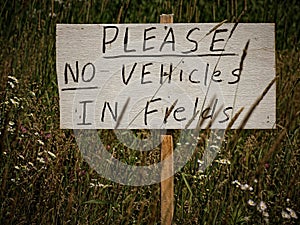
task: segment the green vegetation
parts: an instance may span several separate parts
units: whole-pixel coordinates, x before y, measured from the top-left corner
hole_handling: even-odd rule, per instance
[[[300,210],[300,125],[300,64],[299,41],[300,5],[297,0],[286,1],[258,0],[199,1],[169,0],[142,1],[132,0],[103,1],[57,0],[48,1],[28,0],[1,0],[0,34],[0,165],[0,224],[160,224],[160,184],[143,187],[133,187],[117,184],[100,177],[84,162],[79,151],[72,130],[59,130],[59,109],[55,62],[55,24],[63,23],[157,23],[161,13],[174,13],[174,22],[219,22],[225,19],[232,22],[276,22],[277,96],[277,127],[273,130],[231,130],[226,135],[226,143],[220,148],[220,153],[209,168],[202,173],[194,168],[204,149],[203,138],[199,139],[196,153],[186,166],[175,175],[175,211],[173,224],[299,224]],[[112,131],[101,130],[101,137],[107,148],[128,163],[133,163],[132,151],[116,139]],[[137,162],[152,163],[158,160],[159,148],[149,155],[139,154]],[[136,131],[137,135],[147,135],[146,131]],[[204,141],[207,132],[203,131]]]

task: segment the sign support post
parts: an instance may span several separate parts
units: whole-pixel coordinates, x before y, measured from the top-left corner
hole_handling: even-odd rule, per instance
[[[162,225],[171,225],[173,216],[174,208],[174,202],[173,198],[174,194],[174,177],[172,176],[164,180],[161,181],[161,221]],[[162,170],[161,173],[161,177],[164,177],[164,174],[173,174],[173,140],[172,135],[162,135],[161,138],[161,161],[162,161],[171,157],[171,163],[167,163],[163,164]],[[160,17],[160,23],[173,23],[173,14],[162,14]]]

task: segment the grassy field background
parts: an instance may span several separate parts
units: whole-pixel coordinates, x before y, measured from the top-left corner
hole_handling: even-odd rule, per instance
[[[226,141],[211,166],[203,172],[197,170],[195,166],[203,153],[205,139],[200,138],[196,153],[185,167],[175,175],[175,211],[173,224],[299,224],[300,210],[300,66],[299,40],[300,6],[297,0],[292,1],[250,0],[238,1],[234,0],[226,1],[165,1],[161,0],[149,1],[144,0],[104,1],[57,0],[53,1],[25,0],[1,0],[0,34],[0,170],[0,224],[160,224],[160,184],[142,187],[133,187],[116,184],[98,176],[82,158],[72,131],[59,129],[59,104],[55,62],[55,24],[63,23],[158,23],[160,14],[165,13],[174,13],[174,22],[219,22],[227,19],[231,22],[269,22],[276,23],[277,118],[275,130],[233,130],[226,133]],[[107,144],[107,151],[113,151],[129,164],[133,162],[133,152],[115,138],[113,131],[104,130],[100,131],[102,141]],[[157,149],[151,156],[146,158],[143,154],[137,156],[147,161],[156,160]],[[136,131],[137,136],[143,136],[146,131]],[[203,137],[207,134],[203,130]]]

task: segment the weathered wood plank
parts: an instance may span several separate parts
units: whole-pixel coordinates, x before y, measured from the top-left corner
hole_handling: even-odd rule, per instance
[[[114,129],[118,123],[118,129],[183,129],[192,117],[196,117],[188,128],[195,128],[200,115],[207,118],[203,128],[215,117],[212,128],[225,128],[233,116],[241,107],[246,107],[232,128],[237,128],[250,107],[260,95],[264,89],[275,76],[275,47],[274,24],[239,24],[233,32],[234,23],[226,23],[209,34],[215,23],[205,24],[82,24],[57,24],[57,73],[60,101],[60,118],[61,128],[72,129]],[[245,129],[267,129],[274,128],[276,116],[275,112],[276,94],[274,85],[255,110],[246,125]],[[176,105],[167,118],[164,117],[176,100]],[[125,110],[124,105],[130,99]],[[248,47],[245,51],[248,41]]]

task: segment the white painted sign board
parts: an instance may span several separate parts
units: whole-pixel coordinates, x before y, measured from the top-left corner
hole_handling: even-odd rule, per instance
[[[215,29],[216,23],[204,24],[57,24],[56,44],[56,62],[60,101],[60,126],[64,129],[139,129],[183,129],[187,127],[191,129],[196,127],[199,119],[204,119],[203,128],[213,119],[212,129],[224,129],[241,106],[245,108],[232,128],[237,128],[251,106],[275,77],[275,37],[274,24],[240,24],[226,23]],[[245,127],[247,129],[267,129],[274,128],[275,121],[276,93],[274,84],[250,117]]]

